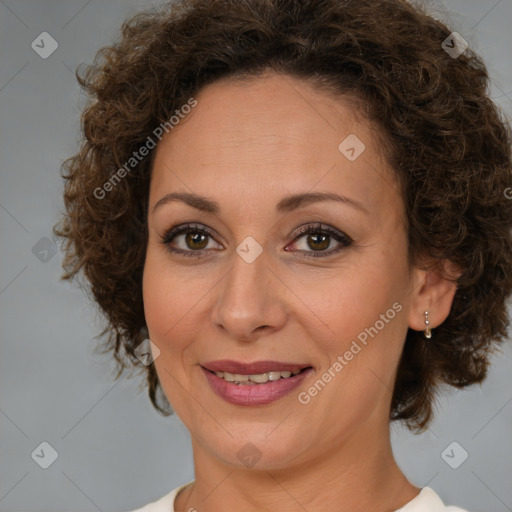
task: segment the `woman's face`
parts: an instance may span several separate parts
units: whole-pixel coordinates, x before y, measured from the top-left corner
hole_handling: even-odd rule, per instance
[[[238,465],[281,468],[322,457],[350,439],[352,443],[378,444],[388,433],[389,409],[395,374],[411,313],[411,305],[419,280],[416,270],[409,271],[403,205],[395,176],[383,159],[372,126],[343,99],[333,99],[308,84],[288,76],[270,75],[245,83],[222,81],[207,87],[197,97],[197,105],[157,146],[152,176],[148,217],[149,236],[143,283],[145,313],[151,341],[161,350],[154,363],[168,400],[189,430],[195,447],[216,460]],[[168,233],[176,227],[185,227],[181,233]]]

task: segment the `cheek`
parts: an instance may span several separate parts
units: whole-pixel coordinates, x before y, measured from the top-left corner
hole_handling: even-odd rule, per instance
[[[166,249],[160,245],[156,239],[156,234],[152,234],[149,239],[144,268],[143,279],[143,295],[146,320],[155,326],[164,323],[169,330],[186,312],[191,309],[205,291],[207,284],[201,289],[191,285],[195,271],[193,266],[187,266],[185,259],[183,263],[175,263]]]
[[[176,303],[175,305],[174,294],[169,294],[167,285],[162,282],[167,282],[168,276],[163,267],[159,265],[158,258],[154,258],[154,252],[150,249],[147,254],[144,270],[143,279],[143,297],[145,317],[150,334],[154,342],[158,338],[166,327],[169,328],[169,317],[174,314]]]
[[[177,400],[175,378],[188,388],[199,357],[197,340],[204,336],[201,332],[211,321],[208,308],[204,306],[211,298],[210,293],[215,292],[215,285],[219,278],[218,274],[206,265],[204,267],[173,262],[166,251],[154,243],[148,247],[143,276],[143,297],[145,317],[150,339],[160,349],[160,355],[154,362],[159,377],[169,399]]]
[[[309,283],[304,283],[295,291],[299,297],[304,297],[312,321],[316,316],[316,324],[333,347],[339,347],[339,340],[349,340],[355,338],[378,321],[378,328],[382,327],[381,315],[385,316],[386,321],[390,316],[395,320],[397,307],[393,308],[393,303],[401,301],[402,295],[399,290],[400,286],[385,272],[379,273],[361,269],[356,271],[352,269],[348,272],[340,272],[325,279],[316,279],[314,287]],[[386,330],[393,322],[385,322]],[[389,313],[386,317],[386,312],[391,309]]]
[[[316,378],[327,385],[313,383],[310,387],[302,390],[301,403],[311,400],[311,406],[325,416],[324,428],[334,435],[339,431],[340,421],[349,429],[361,422],[374,411],[378,411],[383,418],[387,418],[387,409],[394,383],[394,377],[407,327],[405,319],[404,308],[393,282],[382,275],[380,279],[371,273],[356,272],[345,275],[343,279],[332,279],[328,286],[329,293],[323,294],[309,290],[309,297],[316,299],[315,311],[318,315],[315,329],[311,320],[308,337],[316,341],[316,351],[320,350],[322,363]]]
[[[343,368],[338,374],[343,374],[343,378],[335,380],[355,391],[372,387],[379,382],[391,385],[407,330],[407,302],[408,276],[405,252],[403,257],[383,250],[374,252],[366,257],[358,257],[329,276],[319,275],[319,279],[303,281],[296,295],[307,298],[307,307],[315,313],[307,312],[309,337],[315,339],[324,356],[324,370],[332,365],[341,355]]]
[[[189,287],[189,280],[184,277],[184,273],[172,267],[165,256],[165,252],[155,248],[149,248],[146,257],[143,278],[143,296],[145,317],[151,341],[161,350],[154,362],[156,371],[164,392],[176,413],[183,419],[187,418],[188,405],[187,407],[188,393],[183,390],[189,388],[186,360],[189,352],[188,347],[190,335],[194,328],[193,315],[193,308],[200,299],[200,293]]]
[[[189,285],[184,273],[172,267],[166,257],[165,252],[159,248],[150,247],[147,252],[143,278],[143,295],[145,318],[152,341],[158,345],[161,350],[169,351],[175,347],[165,340],[173,339],[179,342],[181,338],[179,335],[180,331],[187,322],[187,315],[190,316],[194,306],[199,301],[199,292]]]

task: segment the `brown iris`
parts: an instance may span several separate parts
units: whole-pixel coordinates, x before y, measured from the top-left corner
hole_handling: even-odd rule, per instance
[[[207,246],[208,242],[208,236],[204,234],[198,233],[187,233],[185,241],[187,246],[192,249],[196,249],[199,250],[203,249]]]
[[[330,238],[328,235],[316,234],[311,234],[313,235],[308,235],[307,240],[308,245],[314,250],[323,250],[329,247]]]

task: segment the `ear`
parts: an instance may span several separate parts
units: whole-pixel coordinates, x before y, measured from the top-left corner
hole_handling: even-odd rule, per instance
[[[454,263],[449,260],[442,260],[426,270],[417,267],[413,270],[414,274],[414,286],[413,295],[409,311],[408,322],[409,327],[414,330],[421,331],[425,330],[425,311],[429,312],[430,327],[434,329],[444,322],[449,315],[457,287],[456,279],[460,276],[462,272]]]

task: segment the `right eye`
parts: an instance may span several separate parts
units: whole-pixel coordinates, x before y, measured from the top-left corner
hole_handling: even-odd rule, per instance
[[[210,242],[214,242],[212,233],[206,228],[198,224],[188,224],[184,225],[176,226],[167,231],[162,238],[160,243],[166,247],[171,253],[180,254],[187,257],[201,257],[205,256],[204,251],[221,249],[223,248],[219,243],[217,248],[209,247]]]

